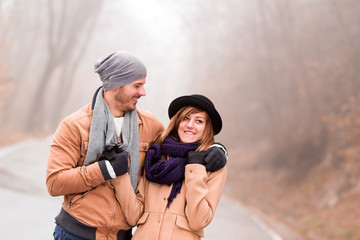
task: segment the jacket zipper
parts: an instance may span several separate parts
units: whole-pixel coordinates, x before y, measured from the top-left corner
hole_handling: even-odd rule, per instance
[[[69,209],[73,203],[77,202],[80,198],[81,200],[86,194],[87,196],[87,192],[85,193],[80,197],[78,198],[74,201],[72,201],[75,197],[76,195],[73,196],[69,201],[68,206],[67,204],[67,209]]]

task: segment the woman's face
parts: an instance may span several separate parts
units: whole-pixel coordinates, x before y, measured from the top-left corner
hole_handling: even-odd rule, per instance
[[[207,119],[207,115],[204,111],[197,113],[193,113],[185,117],[180,122],[178,129],[178,134],[180,138],[181,142],[188,143],[194,142],[200,139],[204,131]]]

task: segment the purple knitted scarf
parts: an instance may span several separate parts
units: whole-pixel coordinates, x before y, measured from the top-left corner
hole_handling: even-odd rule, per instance
[[[161,184],[173,185],[171,192],[168,198],[168,202],[167,207],[169,207],[171,203],[178,193],[180,192],[185,173],[185,167],[187,163],[187,155],[189,151],[194,151],[199,147],[199,142],[187,143],[176,142],[171,136],[168,136],[162,145],[158,144],[153,144],[149,149],[146,155],[145,162],[145,168],[146,176],[149,181]],[[161,155],[169,156],[169,160],[165,161],[161,160]]]

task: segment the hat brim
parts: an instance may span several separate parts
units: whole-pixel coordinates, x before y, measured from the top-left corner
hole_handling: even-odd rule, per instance
[[[214,135],[218,134],[221,131],[222,127],[222,120],[219,113],[218,112],[213,105],[206,101],[200,97],[192,95],[188,96],[184,96],[177,98],[170,103],[168,110],[168,114],[170,119],[182,108],[188,106],[193,106],[205,111],[209,116],[211,119],[212,124],[214,132]]]

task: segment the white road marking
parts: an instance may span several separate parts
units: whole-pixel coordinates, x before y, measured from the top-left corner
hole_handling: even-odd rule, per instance
[[[0,148],[0,157],[3,157],[16,151],[17,150],[35,143],[34,140],[31,139],[31,140],[24,141],[13,144],[6,146]]]
[[[253,219],[255,223],[257,223],[260,227],[262,229],[274,240],[282,240],[284,239],[280,236],[278,234],[268,227],[266,223],[260,219],[257,215],[253,214],[251,214],[251,218]]]

